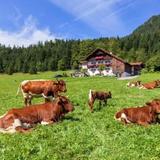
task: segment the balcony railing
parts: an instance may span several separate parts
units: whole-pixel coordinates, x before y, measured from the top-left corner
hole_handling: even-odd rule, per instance
[[[97,65],[95,64],[88,64],[87,66],[88,68],[95,67]]]
[[[99,56],[95,57],[96,60],[100,60],[104,59],[104,56]]]
[[[112,65],[112,62],[109,62],[105,63],[106,66],[108,66]]]

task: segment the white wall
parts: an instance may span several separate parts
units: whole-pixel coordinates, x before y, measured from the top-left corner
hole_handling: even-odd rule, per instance
[[[104,70],[103,70],[101,74],[105,76],[114,76],[112,69],[108,71]],[[97,68],[94,72],[89,69],[86,71],[88,72],[90,76],[94,76],[100,74],[100,72]]]

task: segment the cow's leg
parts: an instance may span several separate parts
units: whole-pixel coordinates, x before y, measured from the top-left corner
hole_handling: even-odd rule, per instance
[[[44,116],[41,122],[42,125],[46,125],[51,124],[57,121],[56,118],[57,118],[56,114],[53,113],[52,117],[48,117],[47,114],[45,118]]]
[[[26,96],[24,102],[26,107],[30,105],[31,105],[31,99],[28,95],[27,98]]]
[[[28,98],[26,97],[25,96],[24,101],[25,106],[29,105],[28,104]]]
[[[137,124],[141,125],[146,127],[146,125],[147,127],[149,123],[148,122],[139,120],[138,122],[137,120]]]
[[[27,133],[33,130],[31,129],[33,128],[24,128],[21,126],[19,126],[15,128],[16,131],[22,133]]]
[[[28,100],[28,105],[31,105],[32,97],[30,94]]]
[[[58,96],[58,91],[56,92],[54,92],[54,96],[52,97],[57,98]]]
[[[129,124],[125,118],[121,118],[121,122],[126,125]]]
[[[41,124],[44,125],[52,124],[54,122],[50,120],[45,120],[45,118],[42,122],[41,120]]]
[[[21,90],[24,98],[24,103],[26,107],[28,104],[28,100],[29,94],[24,92],[22,88]]]
[[[104,102],[105,105],[107,105],[107,99],[105,99]]]
[[[50,102],[50,99],[46,98],[45,99],[45,103]]]
[[[91,112],[93,112],[93,107],[94,101],[93,100],[91,101],[89,100],[88,102],[90,109]]]
[[[122,113],[121,116],[121,122],[125,124],[128,124],[132,122],[128,119],[128,118],[125,113]]]
[[[31,104],[31,99],[29,99],[28,106],[32,105]]]
[[[0,122],[0,128],[3,128],[4,127],[3,123],[3,119],[1,117]]]
[[[99,104],[101,107],[102,103],[101,100],[99,100]]]

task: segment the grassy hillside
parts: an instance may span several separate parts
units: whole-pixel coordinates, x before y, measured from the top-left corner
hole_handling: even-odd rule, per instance
[[[20,134],[18,133],[11,135],[0,134],[0,159],[13,160],[11,159],[28,160],[42,160],[51,159],[59,160],[63,159],[68,160],[87,160],[85,159],[94,160],[101,160],[105,159],[110,160],[128,160],[130,159],[135,160],[139,159],[144,160],[160,160],[160,145],[159,141],[160,133],[160,126],[157,124],[146,127],[135,125],[130,125],[126,126],[114,120],[114,114],[123,107],[140,106],[151,99],[160,97],[160,89],[150,90],[141,90],[134,88],[130,89],[126,88],[127,80],[121,81],[114,79],[116,78],[102,77],[95,77],[93,78],[65,78],[68,90],[66,94],[75,106],[75,111],[69,114],[60,122],[54,125],[44,126],[38,125],[31,133],[25,134]],[[18,107],[22,107],[23,105],[22,95],[16,96],[17,89],[20,82],[25,79],[52,79],[54,73],[50,72],[34,75],[24,74],[15,74],[11,76],[7,75],[0,75],[0,115],[5,113],[9,108]],[[97,101],[95,104],[94,113],[90,113],[87,103],[89,89],[106,90],[112,92],[113,98],[108,101],[108,105],[104,107],[100,108]],[[160,79],[160,74],[156,73],[151,74],[145,74],[138,78],[144,82],[151,81],[151,80]],[[39,103],[43,101],[41,98],[39,99],[34,99],[33,103]]]

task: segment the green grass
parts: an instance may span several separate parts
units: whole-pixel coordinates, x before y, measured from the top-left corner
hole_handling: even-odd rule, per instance
[[[122,160],[160,160],[160,126],[156,124],[145,127],[134,125],[130,125],[126,126],[114,120],[114,114],[123,107],[140,106],[144,105],[148,101],[152,100],[154,98],[160,98],[160,89],[148,90],[140,90],[136,88],[128,89],[126,86],[127,80],[121,81],[114,78],[106,77],[95,77],[91,78],[65,78],[68,90],[66,94],[75,106],[75,111],[69,114],[61,121],[53,125],[45,126],[37,125],[31,133],[25,134],[16,133],[12,135],[4,134],[0,134],[0,160],[32,160],[64,160]],[[22,95],[16,96],[17,89],[20,82],[27,79],[52,79],[54,73],[50,72],[43,73],[40,73],[36,75],[22,74],[15,74],[11,76],[7,75],[0,75],[0,115],[5,113],[9,109],[15,107],[23,107],[23,102]],[[108,100],[108,106],[100,107],[97,101],[94,106],[94,113],[90,113],[88,105],[87,105],[89,89],[112,91],[113,98]],[[151,74],[145,74],[138,78],[144,82],[160,79],[160,74],[156,73]],[[39,103],[43,102],[43,99],[34,99],[32,103]]]

